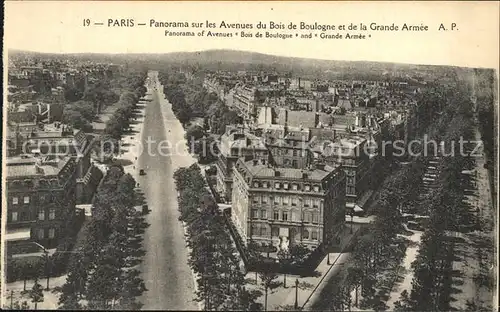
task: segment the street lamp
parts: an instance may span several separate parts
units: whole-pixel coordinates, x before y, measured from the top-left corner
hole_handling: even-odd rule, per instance
[[[297,310],[298,308],[298,287],[299,283],[298,279],[296,279],[295,284],[295,300],[294,309]]]
[[[330,254],[329,249],[327,244],[327,264],[330,265],[331,265],[330,258]]]
[[[49,257],[48,252],[45,248],[44,250],[45,260],[45,270],[47,275],[46,290],[49,290],[49,284],[50,272],[49,267],[50,269],[49,262]]]
[[[353,232],[353,213],[354,213],[352,209],[350,212],[351,221],[350,230],[350,234],[354,233]]]

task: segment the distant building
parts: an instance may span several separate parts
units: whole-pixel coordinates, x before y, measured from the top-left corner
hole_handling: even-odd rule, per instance
[[[253,114],[258,100],[256,96],[257,96],[257,92],[256,88],[244,86],[239,86],[234,89],[232,106],[236,108],[239,112],[242,117],[246,120],[250,120]]]
[[[263,133],[262,135],[270,152],[271,156],[270,160],[272,164],[279,167],[292,168],[305,168],[309,163],[308,147],[309,137],[309,128],[290,127],[279,125],[271,125],[261,130]]]

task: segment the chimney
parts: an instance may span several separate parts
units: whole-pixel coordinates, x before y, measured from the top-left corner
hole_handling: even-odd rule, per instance
[[[308,179],[308,174],[304,172],[302,172],[302,179]]]
[[[274,171],[274,176],[276,177],[280,177],[280,172],[277,170]]]
[[[253,160],[253,164],[255,167],[258,163],[258,160],[256,159]]]
[[[319,114],[317,111],[315,114],[315,127],[318,127],[319,123]]]
[[[325,168],[325,164],[323,163],[317,163],[316,166],[317,169],[320,170],[324,170]]]
[[[335,128],[333,131],[333,139],[335,140],[337,138],[337,134]]]

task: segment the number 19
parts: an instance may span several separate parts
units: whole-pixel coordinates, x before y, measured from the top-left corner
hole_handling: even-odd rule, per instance
[[[90,24],[90,19],[84,19],[83,22],[83,26],[89,26]]]

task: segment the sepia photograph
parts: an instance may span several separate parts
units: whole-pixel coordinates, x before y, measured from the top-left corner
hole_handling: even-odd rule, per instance
[[[498,194],[499,2],[275,1],[6,1],[4,8],[1,256],[1,309],[6,310],[134,310],[223,311],[498,311]]]

